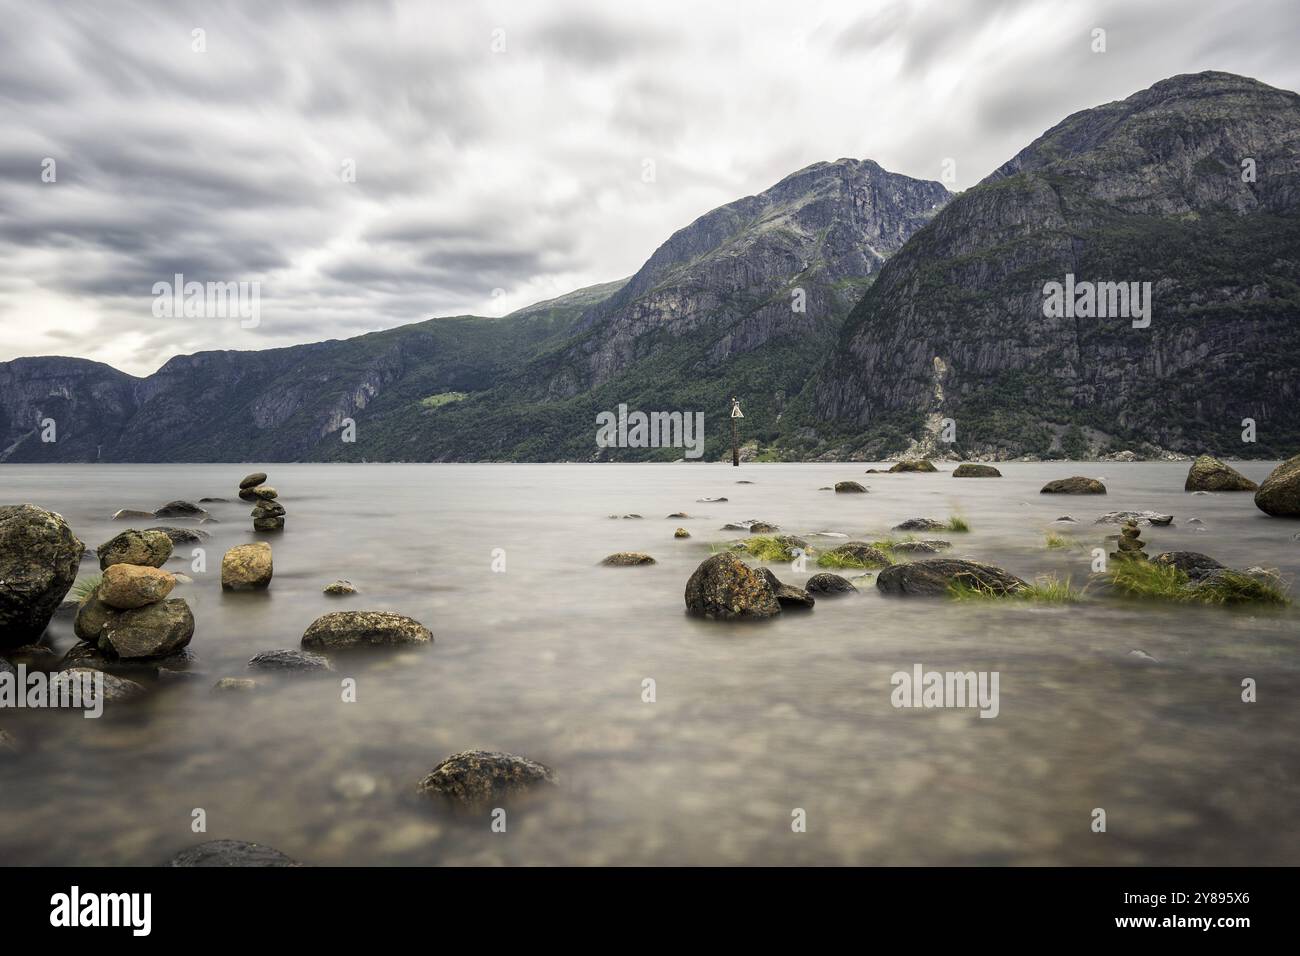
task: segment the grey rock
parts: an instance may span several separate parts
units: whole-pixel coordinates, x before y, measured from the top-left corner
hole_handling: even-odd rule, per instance
[[[60,515],[28,504],[0,506],[0,648],[21,646],[36,641],[43,633],[74,582],[85,548]]]
[[[262,652],[250,659],[247,666],[257,669],[272,671],[330,671],[334,669],[328,658],[322,655],[295,649],[276,649]]]
[[[171,867],[297,867],[302,865],[275,849],[264,845],[235,840],[216,840],[203,843],[180,852],[165,865]]]
[[[947,558],[935,558],[909,563],[895,564],[882,570],[876,577],[876,586],[883,593],[893,595],[944,595],[955,585],[961,585],[983,589],[998,595],[1005,595],[1028,586],[1023,580],[997,567],[972,561]]]
[[[842,576],[826,572],[822,572],[814,575],[805,582],[804,589],[809,593],[815,595],[830,596],[853,593],[857,590],[851,582]]]
[[[144,530],[127,529],[95,549],[101,570],[105,569],[114,564],[130,564],[160,568],[172,556],[173,544],[168,535],[161,530]]]
[[[507,753],[473,750],[451,755],[432,769],[417,785],[417,791],[424,795],[444,798],[459,806],[476,809],[488,807],[556,784],[556,776],[549,767],[523,757]]]
[[[429,629],[409,617],[386,611],[338,611],[323,615],[311,624],[303,635],[301,647],[316,649],[342,649],[364,647],[419,645],[433,643],[433,637]]]

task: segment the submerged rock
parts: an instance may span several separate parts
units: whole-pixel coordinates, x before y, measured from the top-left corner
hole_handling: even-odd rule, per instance
[[[913,460],[905,460],[897,462],[887,470],[891,473],[922,472],[933,473],[939,470],[927,459],[915,459]]]
[[[984,590],[997,595],[1005,595],[1026,587],[1026,582],[1004,570],[994,566],[971,561],[947,558],[937,558],[910,563],[896,564],[884,569],[877,575],[876,586],[882,593],[896,595],[944,595],[954,586],[967,586]]]
[[[173,574],[154,567],[125,564],[113,564],[106,569],[95,592],[97,600],[117,610],[128,610],[156,603],[165,599],[175,586],[176,582]]]
[[[681,539],[690,538],[691,536],[690,532],[683,528],[679,527],[674,532],[674,538]]]
[[[726,502],[729,500],[725,497],[704,497],[706,498],[697,499],[697,502],[706,503],[711,503]]]
[[[331,596],[344,596],[356,594],[357,590],[350,581],[339,579],[327,585],[323,588],[323,594]]]
[[[930,518],[912,518],[904,521],[895,526],[892,530],[899,531],[935,531],[947,529],[947,523]]]
[[[146,694],[146,689],[137,682],[96,669],[84,667],[71,667],[52,675],[54,679],[80,685],[83,701],[93,707],[98,701],[98,691],[95,685],[102,680],[102,704],[117,703],[138,698]]]
[[[120,612],[111,617],[102,628],[97,642],[100,650],[123,659],[157,658],[166,657],[187,646],[194,634],[195,622],[188,604],[182,599],[172,599],[166,601]]]
[[[711,619],[737,619],[766,618],[779,614],[781,609],[773,588],[766,578],[732,554],[724,552],[710,557],[699,565],[688,581],[685,590],[685,601],[688,612]]]
[[[855,481],[838,481],[834,486],[835,493],[867,493],[867,489],[862,485]]]
[[[169,536],[161,530],[144,530],[127,529],[95,549],[101,570],[116,564],[126,564],[159,568],[172,556],[173,545]]]
[[[259,653],[248,661],[248,666],[257,669],[280,671],[330,671],[334,669],[329,659],[322,655],[295,649],[276,649]]]
[[[273,558],[271,546],[263,541],[250,544],[239,545],[228,550],[222,558],[221,577],[223,590],[266,589],[271,582],[273,574]]]
[[[1080,476],[1066,478],[1050,481],[1044,485],[1040,492],[1044,494],[1068,494],[1072,495],[1095,494],[1107,494],[1106,489],[1103,483],[1097,479]]]
[[[16,647],[33,642],[41,636],[73,584],[85,547],[60,515],[28,504],[0,506],[0,647]]]
[[[1194,580],[1205,576],[1208,572],[1225,568],[1225,566],[1213,558],[1202,553],[1187,551],[1173,551],[1159,554],[1150,559],[1157,565],[1173,567],[1181,571]]]
[[[1139,525],[1152,526],[1167,526],[1171,524],[1174,516],[1150,511],[1119,511],[1105,514],[1098,518],[1095,523],[1100,524],[1104,523],[1125,524],[1132,522]]]
[[[434,640],[428,628],[411,618],[388,611],[339,611],[325,614],[311,624],[302,637],[301,646],[305,648],[338,649],[368,646],[394,646],[428,644]]]
[[[268,846],[236,840],[216,840],[203,843],[180,852],[165,865],[174,867],[300,867],[299,863],[277,850]]]
[[[912,554],[918,553],[925,554],[934,554],[951,547],[951,542],[935,539],[930,540],[903,541],[893,544],[892,549],[895,553]]]
[[[256,690],[261,686],[260,682],[252,678],[234,677],[224,677],[215,682],[212,688],[214,692],[244,692]]]
[[[761,568],[758,573],[763,575],[772,587],[778,602],[783,609],[788,610],[812,609],[815,604],[815,598],[804,589],[781,582],[769,568]]]
[[[146,529],[146,531],[154,531],[163,533],[168,537],[174,547],[183,544],[196,544],[211,537],[208,532],[196,529],[169,527],[164,526]]]
[[[601,561],[602,565],[623,567],[632,566],[651,565],[657,563],[653,557],[647,554],[639,552],[618,552],[608,556]]]
[[[1003,475],[997,468],[990,465],[971,463],[960,463],[952,473],[952,477],[965,478],[999,478]]]
[[[667,519],[688,519],[689,515],[683,512],[678,512],[666,516]]]
[[[417,791],[424,795],[442,797],[465,808],[478,809],[492,806],[502,801],[555,785],[555,774],[549,767],[523,757],[507,753],[471,750],[451,755],[432,769],[417,785]]]
[[[816,595],[831,595],[855,593],[857,589],[851,582],[842,576],[831,573],[822,572],[814,575],[806,582],[804,588],[808,593]]]
[[[112,520],[138,520],[142,519],[147,520],[157,517],[153,512],[134,509],[121,509],[112,515]]]
[[[779,526],[763,521],[753,520],[748,523],[748,529],[751,534],[769,534],[774,533],[780,530]]]
[[[154,517],[161,518],[190,517],[202,517],[207,515],[208,511],[193,503],[181,500],[175,500],[166,504],[154,512]]]
[[[164,668],[180,673],[198,661],[198,657],[188,646],[161,658],[123,659],[112,656],[99,648],[93,643],[82,641],[70,648],[59,662],[56,669],[61,670],[78,667],[115,672],[151,672],[157,674]]]
[[[1269,515],[1284,517],[1300,517],[1300,454],[1278,465],[1267,477],[1255,493],[1254,500],[1257,507]]]

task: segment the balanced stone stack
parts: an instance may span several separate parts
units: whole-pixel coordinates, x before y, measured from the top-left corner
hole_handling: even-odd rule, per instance
[[[1140,540],[1140,530],[1136,520],[1130,520],[1122,527],[1118,545],[1118,551],[1112,554],[1111,558],[1130,560],[1147,560],[1148,556],[1142,552],[1146,543]]]
[[[267,477],[266,473],[259,472],[248,475],[240,482],[239,497],[244,500],[257,503],[252,512],[253,523],[255,531],[283,531],[286,513],[284,507],[276,501],[278,493],[274,487],[265,484]]]
[[[98,548],[103,575],[99,584],[79,607],[74,626],[76,635],[107,658],[133,661],[167,657],[186,647],[193,636],[195,622],[187,602],[182,599],[167,599],[176,584],[175,576],[160,567],[171,555],[170,541],[160,532],[127,531]]]

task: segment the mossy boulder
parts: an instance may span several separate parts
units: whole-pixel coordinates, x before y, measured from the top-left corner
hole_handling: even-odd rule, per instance
[[[99,649],[109,655],[123,659],[161,658],[173,654],[188,645],[194,633],[195,621],[187,602],[182,599],[170,599],[162,602],[122,611],[111,617],[102,628],[98,640]]]
[[[1214,456],[1200,455],[1194,461],[1185,480],[1185,491],[1256,491],[1260,486]]]
[[[85,548],[61,516],[29,504],[0,506],[0,647],[19,647],[34,642],[43,634],[55,612],[72,586]]]
[[[975,588],[996,595],[1005,595],[1029,586],[1025,581],[995,566],[959,559],[937,558],[889,566],[877,575],[876,586],[882,593],[891,595],[924,596],[942,595],[959,586]]]
[[[725,552],[710,557],[699,565],[688,581],[685,590],[685,604],[690,613],[717,620],[768,618],[780,613],[781,608],[774,589],[768,579],[731,553]]]
[[[1186,551],[1174,551],[1159,554],[1153,557],[1152,561],[1159,565],[1177,568],[1192,579],[1197,579],[1212,571],[1223,569],[1225,566],[1213,558],[1202,553]]]
[[[1254,500],[1257,507],[1269,515],[1283,517],[1300,517],[1300,454],[1280,464],[1267,477],[1255,493]]]
[[[651,565],[658,563],[653,557],[647,554],[639,552],[618,552],[608,556],[601,561],[601,565],[623,567]]]
[[[434,637],[427,627],[407,616],[385,611],[339,611],[325,614],[311,624],[302,637],[301,646],[310,649],[344,649],[362,647],[418,645],[431,643]]]
[[[1105,486],[1100,480],[1081,476],[1075,476],[1051,481],[1043,486],[1039,493],[1048,494],[1066,494],[1070,495],[1103,494],[1107,493]]]
[[[160,530],[141,530],[129,529],[115,536],[96,549],[101,571],[115,564],[126,564],[159,568],[171,557],[173,550],[172,541],[166,533]]]
[[[479,750],[470,750],[451,755],[436,766],[418,782],[417,791],[422,795],[441,798],[466,809],[482,809],[556,785],[555,771],[540,763],[514,754]]]
[[[997,468],[990,465],[973,463],[960,463],[952,473],[952,477],[963,478],[999,478],[1003,475]]]
[[[906,473],[913,472],[934,473],[939,470],[927,459],[900,460],[888,469],[888,473]]]
[[[857,541],[850,541],[822,554],[817,561],[820,566],[828,567],[866,569],[887,567],[893,563],[891,558],[883,551],[867,542]]]

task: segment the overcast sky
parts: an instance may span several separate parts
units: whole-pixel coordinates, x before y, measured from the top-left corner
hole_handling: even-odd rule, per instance
[[[261,348],[340,337],[450,314],[495,315],[593,283],[628,276],[674,231],[715,206],[757,192],[805,165],[850,155],[918,178],[940,179],[947,158],[955,161],[957,189],[970,186],[1068,113],[1129,95],[1168,75],[1211,69],[1239,72],[1288,89],[1300,89],[1300,5],[1294,1],[1040,0],[817,3],[589,2],[253,3],[67,3],[0,0],[0,361],[22,355],[79,355],[145,375],[176,354],[215,348]],[[155,318],[153,286],[177,273],[187,280],[260,282],[260,325],[243,329],[236,318]],[[1094,28],[1106,29],[1106,52],[1092,52]]]

